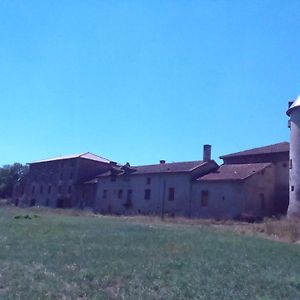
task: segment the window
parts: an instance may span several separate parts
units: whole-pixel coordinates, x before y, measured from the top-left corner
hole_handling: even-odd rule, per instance
[[[127,192],[127,200],[131,201],[132,199],[132,191],[130,188]]]
[[[107,198],[107,190],[103,190],[103,193],[102,198],[105,199]]]
[[[64,179],[63,178],[63,173],[60,173],[60,180]]]
[[[290,159],[289,164],[289,169],[292,169],[293,165],[292,167],[292,159]]]
[[[41,185],[40,188],[40,194],[43,194],[43,185]]]
[[[63,192],[62,191],[62,187],[63,186],[59,185],[58,190],[59,193]]]
[[[122,199],[123,195],[123,191],[121,188],[118,192],[118,199]]]
[[[50,184],[48,187],[48,194],[52,193],[51,192],[51,190],[52,188]]]
[[[73,178],[73,173],[70,173],[70,180],[74,179]]]
[[[146,183],[147,184],[151,184],[151,178],[147,178]]]
[[[68,193],[71,193],[72,191],[72,186],[69,186],[68,189]]]
[[[265,196],[262,192],[259,196],[260,198],[260,202],[261,210],[264,211],[265,209]]]
[[[208,206],[209,192],[207,190],[203,190],[201,193],[201,205],[202,207],[206,207]]]
[[[291,191],[294,191],[294,186],[291,186]]]
[[[175,197],[175,188],[171,187],[173,188],[169,188],[168,196],[168,200],[170,201],[174,201]]]
[[[32,186],[32,194],[36,193],[35,192],[35,186]]]
[[[150,200],[151,198],[151,190],[149,189],[145,189],[144,199],[146,200]]]

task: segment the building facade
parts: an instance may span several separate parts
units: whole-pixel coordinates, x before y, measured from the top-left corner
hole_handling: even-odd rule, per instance
[[[224,163],[220,167],[211,157],[211,149],[210,145],[204,145],[203,160],[174,163],[167,163],[161,160],[158,164],[139,166],[122,165],[90,153],[55,158],[36,162],[29,164],[29,174],[16,187],[14,193],[14,200],[17,205],[26,206],[38,205],[62,208],[72,207],[86,209],[90,209],[103,214],[128,215],[160,215],[223,219],[236,218],[244,214],[263,217],[269,215],[286,213],[288,202],[288,174],[289,144],[286,142],[222,156]]]

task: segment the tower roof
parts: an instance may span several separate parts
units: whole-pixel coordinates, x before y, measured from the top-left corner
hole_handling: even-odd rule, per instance
[[[300,94],[298,97],[289,108],[287,112],[287,115],[290,116],[291,112],[297,108],[300,107]]]

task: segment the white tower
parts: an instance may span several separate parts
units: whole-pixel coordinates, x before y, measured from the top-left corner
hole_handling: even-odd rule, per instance
[[[290,116],[289,126],[290,128],[290,161],[289,166],[290,170],[289,181],[289,205],[287,213],[288,217],[300,217],[300,95],[291,105],[287,111],[287,115]]]

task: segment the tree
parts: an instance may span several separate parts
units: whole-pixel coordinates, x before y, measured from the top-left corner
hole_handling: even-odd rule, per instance
[[[19,163],[15,163],[11,165],[5,165],[2,167],[0,167],[0,198],[10,198],[12,195],[15,184],[24,176],[25,176],[28,170],[28,166],[27,165],[23,165]]]

